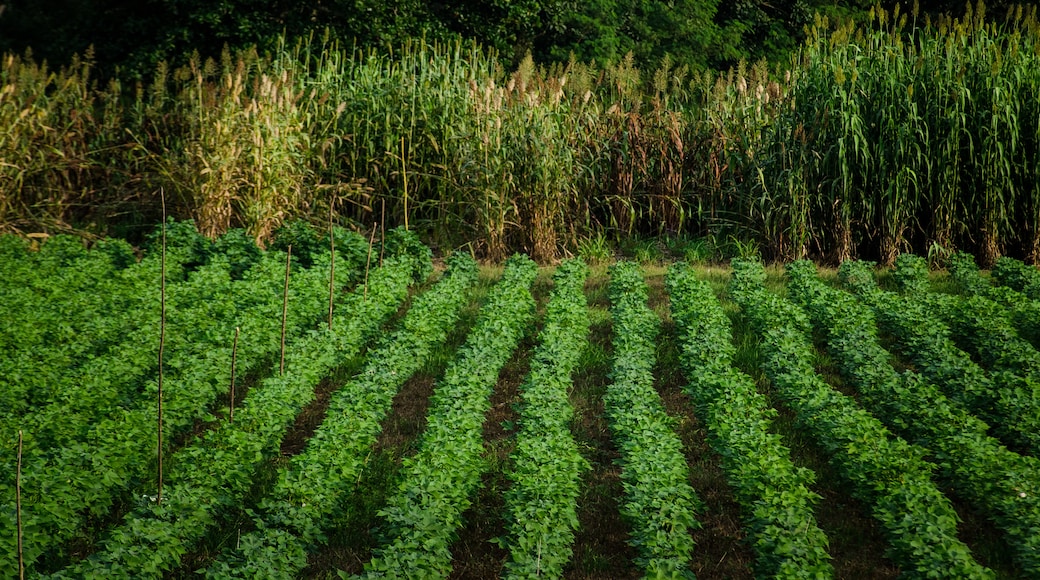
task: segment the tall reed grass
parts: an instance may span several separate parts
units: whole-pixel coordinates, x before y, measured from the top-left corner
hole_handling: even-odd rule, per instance
[[[798,58],[787,68],[743,64],[724,74],[690,70],[665,60],[655,72],[639,71],[630,57],[602,70],[576,61],[544,68],[526,58],[515,71],[503,71],[495,54],[461,40],[438,45],[418,39],[390,51],[370,53],[322,37],[283,43],[273,55],[225,52],[218,61],[195,57],[181,70],[158,69],[152,82],[131,87],[93,81],[89,55],[55,71],[26,57],[4,55],[0,65],[0,217],[0,230],[76,229],[105,234],[156,221],[158,192],[165,191],[179,217],[192,217],[207,236],[242,226],[261,243],[288,217],[302,217],[360,227],[406,225],[442,248],[466,246],[493,260],[520,249],[548,262],[575,249],[583,239],[666,235],[738,240],[761,248],[768,258],[818,257],[837,261],[855,255],[890,261],[902,250],[971,249],[986,263],[1007,252],[1036,262],[1040,257],[1040,35],[1035,7],[1014,9],[1000,25],[987,21],[981,4],[961,18],[921,22],[915,12],[877,10],[860,26],[817,19]]]
[[[944,19],[936,23],[918,21],[916,8],[909,14],[875,8],[866,27],[842,25],[833,28],[818,18],[796,67],[800,79],[791,86],[790,105],[773,121],[778,130],[805,131],[804,142],[810,144],[810,156],[795,148],[783,152],[774,167],[794,166],[794,173],[772,172],[765,177],[777,190],[787,184],[799,197],[811,200],[815,222],[810,237],[830,249],[838,260],[867,249],[889,264],[901,251],[959,247],[973,250],[987,265],[1008,250],[1037,262],[1040,252],[1037,230],[1038,137],[1040,76],[1040,48],[1036,7],[1013,9],[1002,25],[986,22],[982,4],[969,8],[963,19]]]

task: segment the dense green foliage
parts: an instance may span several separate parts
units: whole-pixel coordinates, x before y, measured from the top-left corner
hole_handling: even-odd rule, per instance
[[[380,514],[386,522],[388,541],[365,566],[364,578],[397,578],[406,577],[447,578],[452,566],[451,539],[461,524],[462,515],[471,502],[471,497],[488,466],[483,454],[483,423],[499,373],[527,331],[534,313],[534,302],[529,289],[536,275],[536,265],[527,256],[515,255],[507,261],[502,278],[489,296],[479,319],[434,392],[418,453],[404,460],[404,480]]]
[[[612,434],[620,453],[621,477],[626,492],[621,511],[631,527],[630,543],[637,549],[641,566],[650,578],[690,578],[694,575],[687,568],[695,545],[689,531],[699,526],[695,514],[702,509],[700,499],[689,483],[689,469],[682,452],[682,443],[672,429],[671,419],[653,385],[656,359],[654,341],[660,331],[660,320],[647,304],[648,291],[638,264],[624,260],[612,265],[610,291],[614,354],[610,384],[604,397],[604,406]]]
[[[790,302],[766,290],[762,284],[765,275],[760,263],[747,261],[734,262],[734,276],[731,287],[737,301],[762,337],[765,362],[763,368],[783,399],[797,415],[798,420],[829,453],[832,462],[853,487],[853,493],[870,504],[874,516],[883,526],[891,546],[890,556],[904,567],[903,574],[920,578],[956,577],[963,578],[991,578],[992,572],[976,563],[967,546],[957,538],[957,515],[951,503],[930,479],[935,466],[925,460],[926,450],[893,435],[879,420],[859,406],[856,401],[827,385],[814,370],[810,322],[805,312]]]
[[[57,66],[67,63],[75,53],[83,55],[92,47],[92,56],[108,75],[147,77],[159,61],[182,62],[193,51],[215,58],[225,45],[238,50],[255,44],[263,50],[273,48],[280,34],[297,37],[326,31],[347,44],[386,49],[417,37],[441,41],[457,35],[498,51],[506,64],[514,64],[530,51],[542,62],[565,62],[573,51],[581,60],[609,63],[632,51],[639,63],[654,64],[666,54],[687,66],[730,65],[741,59],[782,58],[795,48],[814,9],[862,17],[864,4],[855,0],[833,4],[818,0],[770,2],[756,0],[732,6],[713,0],[643,0],[639,2],[551,0],[466,0],[459,2],[404,0],[341,0],[253,2],[245,0],[200,1],[196,0],[158,0],[147,4],[93,0],[16,1],[8,3],[0,14],[0,50],[20,53],[28,49]]]
[[[966,295],[982,297],[998,304],[997,310],[1004,310],[1014,330],[1021,338],[1031,342],[1033,346],[1040,345],[1040,302],[1017,290],[1000,284],[991,285],[989,280],[982,277],[972,256],[960,251],[951,257],[948,268],[952,277]],[[1018,271],[1020,288],[1025,289],[1028,277],[1026,271],[1037,272],[1036,268],[1023,267]],[[997,270],[993,276],[998,279],[1006,278],[1006,265],[1004,269]],[[1007,265],[1007,259],[1003,258],[1003,263]]]
[[[723,459],[723,466],[742,506],[750,537],[758,556],[755,568],[759,577],[794,578],[821,578],[835,575],[829,561],[827,536],[817,527],[812,506],[820,497],[809,488],[815,480],[812,472],[793,463],[790,451],[773,431],[772,422],[777,413],[756,390],[753,381],[733,366],[734,348],[731,337],[731,324],[707,284],[695,279],[692,271],[682,263],[670,268],[667,279],[673,317],[677,327],[684,371],[690,382],[686,390],[711,433],[711,445]]]
[[[505,566],[504,577],[509,578],[559,577],[571,556],[575,530],[579,525],[576,512],[582,474],[590,466],[582,456],[570,430],[574,410],[568,398],[568,391],[573,387],[572,378],[588,345],[589,321],[587,301],[583,291],[588,268],[582,261],[573,259],[561,264],[554,275],[554,289],[546,309],[544,326],[539,333],[539,345],[533,355],[529,373],[522,387],[522,407],[515,451],[511,456],[514,466],[508,475],[513,484],[506,494],[508,535],[501,540],[510,552],[510,559]]]
[[[1023,293],[1033,300],[1040,300],[1040,271],[1023,263],[1019,260],[1008,257],[1001,257],[995,264],[991,273],[995,283]]]
[[[0,418],[0,567],[15,570],[22,555],[32,577],[320,577],[331,574],[515,577],[699,576],[820,578],[870,573],[926,577],[991,577],[956,536],[959,515],[974,529],[962,539],[1001,577],[1035,576],[1040,522],[1040,461],[1036,459],[1040,358],[1015,321],[1038,270],[1004,258],[988,279],[967,254],[948,255],[949,274],[929,272],[926,259],[902,255],[890,277],[865,262],[845,262],[838,274],[851,293],[826,283],[807,260],[767,272],[758,261],[734,260],[729,290],[726,269],[622,262],[590,268],[576,259],[540,271],[523,255],[479,270],[470,254],[456,253],[441,263],[413,232],[393,229],[380,244],[338,230],[334,281],[329,240],[300,222],[279,229],[263,251],[241,230],[209,241],[189,223],[167,223],[166,351],[163,360],[163,492],[157,502],[157,394],[160,276],[154,235],[139,255],[122,243],[0,236],[0,360],[9,388]],[[284,374],[278,370],[287,253],[292,244]],[[233,375],[240,385],[230,420],[228,387]],[[35,377],[37,388],[22,388],[17,377]],[[440,280],[408,289],[438,270]],[[231,364],[232,336],[238,336],[236,366]],[[26,309],[41,309],[36,326]],[[336,316],[328,325],[330,291]]]

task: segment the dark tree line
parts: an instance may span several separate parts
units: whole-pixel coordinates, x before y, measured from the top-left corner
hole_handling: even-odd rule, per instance
[[[22,54],[30,48],[35,58],[57,67],[93,46],[93,57],[103,77],[117,73],[123,78],[148,78],[159,60],[180,65],[194,50],[203,56],[218,56],[225,46],[235,49],[256,45],[261,51],[270,50],[281,34],[291,37],[328,32],[349,46],[391,47],[415,36],[435,40],[461,35],[496,49],[506,67],[516,64],[529,51],[539,63],[564,62],[573,54],[580,61],[615,62],[631,52],[636,63],[646,68],[654,67],[667,53],[676,64],[723,69],[741,60],[782,60],[798,47],[815,11],[839,18],[863,18],[873,0],[312,0],[305,2],[294,0],[0,0],[0,51]],[[928,13],[964,12],[960,0],[925,0],[920,8]],[[993,13],[1006,10],[1006,0],[990,6]]]

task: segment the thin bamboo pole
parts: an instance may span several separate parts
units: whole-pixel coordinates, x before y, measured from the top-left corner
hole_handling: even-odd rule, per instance
[[[333,221],[333,205],[330,205],[329,224],[330,248],[330,255],[331,257],[330,268],[329,302],[328,307],[328,327],[331,332],[333,326],[333,317],[335,286],[335,251]]]
[[[380,237],[381,241],[385,241],[385,223],[386,205],[386,201],[385,196],[381,201],[381,214]],[[381,246],[379,262],[380,268],[383,264],[384,257],[385,251],[385,242]]]
[[[158,357],[158,374],[157,437],[157,494],[156,499],[157,505],[161,505],[162,499],[163,475],[163,361],[164,353],[166,308],[165,304],[166,238],[166,210],[164,190],[160,189],[162,208],[162,235],[161,258],[161,271],[160,275],[161,293],[160,338]]]
[[[17,467],[16,468],[16,516],[17,538],[17,544],[19,575],[19,580],[24,580],[25,576],[25,571],[23,549],[23,536],[21,512],[21,469],[22,463],[23,433],[20,429],[18,435]]]
[[[233,345],[231,367],[231,374],[229,400],[229,423],[233,423],[233,419],[236,395],[235,388],[236,364],[237,350],[240,328],[236,327]]]
[[[373,224],[373,230],[371,235],[366,264],[365,277],[363,299],[367,301],[368,279],[374,241],[376,230],[375,224]]]
[[[287,311],[288,295],[289,289],[290,269],[292,244],[290,244],[287,249],[285,277],[283,296],[283,310],[281,336],[280,375],[284,375],[286,343]]]
[[[407,167],[405,157],[405,140],[403,135],[401,138],[401,171],[403,183],[404,224],[405,230],[409,230],[408,199]]]

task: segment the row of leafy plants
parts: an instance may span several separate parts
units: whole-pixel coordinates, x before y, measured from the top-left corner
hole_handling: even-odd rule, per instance
[[[815,371],[815,352],[812,345],[810,323],[803,310],[764,288],[765,271],[760,262],[736,260],[733,265],[732,295],[761,338],[763,369],[784,402],[794,411],[798,425],[809,432],[825,451],[840,476],[850,484],[852,495],[867,504],[884,531],[890,544],[889,556],[910,577],[990,578],[993,574],[974,560],[968,547],[957,538],[957,515],[952,505],[930,478],[936,466],[924,460],[927,451],[895,436],[877,419],[858,405],[855,400],[833,389]]]
[[[387,540],[373,559],[366,563],[363,578],[423,577],[428,578],[447,577],[451,571],[451,544],[453,536],[462,524],[462,515],[472,502],[471,497],[488,466],[483,454],[483,423],[500,370],[516,349],[533,319],[535,303],[529,290],[538,270],[530,258],[518,254],[507,260],[502,278],[492,290],[475,325],[434,391],[417,454],[405,459],[402,469],[404,479],[386,507],[379,512],[385,523]]]
[[[662,401],[654,386],[654,369],[656,362],[656,338],[660,330],[660,318],[648,307],[648,289],[639,266],[635,262],[622,261],[611,266],[609,296],[611,302],[613,358],[610,384],[604,397],[604,407],[614,441],[620,453],[621,479],[625,490],[620,511],[630,525],[630,544],[637,549],[639,564],[649,577],[670,578],[688,578],[694,575],[688,568],[695,545],[689,531],[700,526],[695,514],[703,508],[689,481],[689,470],[681,441],[673,430],[673,420],[667,415]]]
[[[367,344],[405,300],[410,285],[425,278],[432,267],[429,255],[422,257],[405,254],[387,258],[383,266],[371,271],[366,288],[359,288],[345,298],[333,320],[333,327],[310,332],[297,341],[286,355],[286,372],[268,377],[256,388],[250,390],[233,421],[226,421],[170,458],[168,482],[161,503],[150,501],[128,514],[123,523],[108,534],[101,552],[57,575],[61,577],[159,577],[178,566],[183,555],[213,526],[219,522],[222,513],[239,505],[254,484],[255,474],[260,464],[278,453],[282,439],[303,407],[314,399],[317,383],[340,367],[351,364],[361,356]]]
[[[733,366],[734,347],[731,337],[731,324],[709,285],[697,279],[691,269],[680,263],[669,268],[666,281],[684,372],[689,382],[685,390],[696,405],[697,416],[708,427],[710,445],[722,459],[722,466],[741,506],[749,539],[756,552],[755,571],[759,577],[800,578],[832,577],[834,573],[828,552],[828,539],[816,522],[813,507],[819,497],[811,488],[815,480],[814,472],[793,463],[790,450],[773,430],[773,420],[777,414],[757,390],[752,379]]]
[[[308,552],[323,544],[328,526],[352,491],[349,483],[360,478],[394,397],[403,383],[425,364],[432,352],[445,341],[458,319],[477,274],[477,263],[467,254],[455,253],[448,260],[449,268],[434,287],[416,298],[396,330],[381,340],[369,354],[364,369],[333,394],[325,417],[302,453],[293,457],[289,465],[279,470],[274,488],[252,514],[258,528],[243,535],[206,570],[206,576],[213,578],[243,577],[295,578],[306,565]]]
[[[957,345],[969,352],[994,374],[1008,373],[1015,377],[1029,379],[1040,379],[1040,355],[1031,344],[1020,336],[1011,313],[1008,308],[985,295],[992,287],[978,275],[977,267],[971,257],[960,252],[951,257],[950,275],[966,294],[962,296],[922,291],[927,287],[928,271],[921,265],[914,265],[911,259],[897,265],[896,272],[915,294],[928,305],[929,313],[946,323],[951,329]]]
[[[951,276],[967,294],[958,296],[935,293],[918,294],[918,299],[924,301],[930,314],[949,326],[952,338],[959,347],[968,352],[987,370],[996,390],[1000,405],[1011,418],[1005,427],[1021,432],[1033,432],[1016,438],[1029,446],[1035,445],[1036,437],[1033,427],[1040,419],[1040,354],[1032,344],[1021,336],[1013,313],[1018,308],[1006,306],[988,296],[999,291],[1014,292],[1005,288],[994,288],[981,278],[972,258],[960,253],[950,263]],[[919,267],[913,274],[922,278],[926,273]],[[1027,305],[1033,302],[1023,298],[1018,304]]]
[[[134,399],[88,426],[82,439],[44,455],[23,457],[21,489],[23,504],[22,516],[25,559],[30,565],[45,553],[48,557],[39,570],[62,564],[66,558],[61,543],[77,534],[86,518],[105,515],[118,499],[125,504],[131,490],[145,487],[156,480],[156,452],[158,444],[157,379],[153,376]],[[247,271],[233,298],[245,306],[236,322],[242,333],[237,349],[236,379],[240,381],[270,364],[281,348],[285,256],[280,251],[271,253]],[[173,441],[199,420],[208,418],[211,404],[227,392],[231,380],[233,333],[228,331],[225,345],[211,348],[173,372],[164,379],[163,408],[164,453],[171,450]],[[331,259],[327,253],[318,256],[315,266],[298,270],[289,285],[291,315],[285,327],[288,341],[319,321],[328,308]],[[0,466],[4,474],[0,487],[5,508],[0,515],[0,528],[11,547],[0,555],[0,563],[13,562],[16,519],[14,463]],[[351,272],[359,262],[347,251],[337,254],[338,272]]]
[[[559,265],[553,278],[554,288],[545,312],[543,329],[539,332],[538,344],[531,358],[530,370],[521,387],[522,402],[515,448],[511,455],[512,469],[507,473],[511,486],[505,495],[506,535],[500,541],[511,553],[502,576],[509,578],[561,577],[565,566],[571,557],[575,531],[578,527],[577,499],[581,491],[581,474],[589,468],[569,428],[575,412],[568,397],[573,385],[572,378],[589,343],[589,313],[584,288],[589,269],[581,260],[571,259]]]
[[[1020,260],[1005,256],[998,259],[991,270],[992,279],[998,284],[1023,293],[1032,300],[1040,300],[1040,271],[1034,266],[1027,265]]]
[[[80,240],[67,236],[56,236],[47,240],[34,250],[14,236],[2,236],[13,251],[6,257],[2,267],[4,316],[0,326],[0,417],[13,417],[50,402],[76,381],[76,375],[67,371],[126,350],[156,359],[155,352],[158,346],[159,294],[151,291],[159,280],[161,265],[160,252],[150,253],[138,262],[127,243],[113,240],[104,241],[88,251]],[[166,263],[171,308],[186,274],[186,260],[191,260],[190,252],[183,252],[184,236],[171,235]],[[142,336],[128,336],[136,330],[141,335],[147,329],[156,332],[154,341]],[[104,369],[95,368],[89,373],[78,373],[89,377]],[[151,348],[126,348],[130,345],[146,345]]]
[[[944,396],[937,387],[912,373],[900,375],[891,365],[891,356],[880,344],[875,321],[868,307],[858,302],[849,294],[826,285],[816,277],[816,266],[807,260],[789,264],[790,290],[796,300],[805,305],[816,326],[826,337],[828,350],[837,362],[842,373],[858,390],[861,401],[894,430],[919,443],[930,451],[943,481],[990,518],[1004,531],[1017,562],[1024,572],[1031,575],[1040,572],[1040,537],[1035,533],[1040,527],[1040,461],[1033,457],[1015,454],[987,434],[988,426],[960,405]]]
[[[1035,454],[1040,453],[1040,406],[1030,382],[1009,373],[987,373],[953,342],[949,326],[930,314],[920,299],[912,294],[902,295],[881,290],[874,278],[871,264],[863,261],[845,261],[839,269],[839,277],[863,302],[871,307],[881,329],[895,339],[895,346],[927,381],[942,389],[943,394],[985,421],[1003,441]],[[927,268],[923,258],[901,254],[896,263],[905,269],[907,262],[917,260],[922,267]]]
[[[992,285],[990,280],[982,276],[972,255],[962,252],[957,252],[951,256],[948,266],[951,277],[966,295],[991,300],[1002,307],[1015,330],[1021,338],[1029,341],[1034,345],[1040,345],[1040,303],[1017,290],[1003,285]],[[1015,344],[1011,348],[1021,348]],[[1033,273],[1038,271],[1033,267]]]

